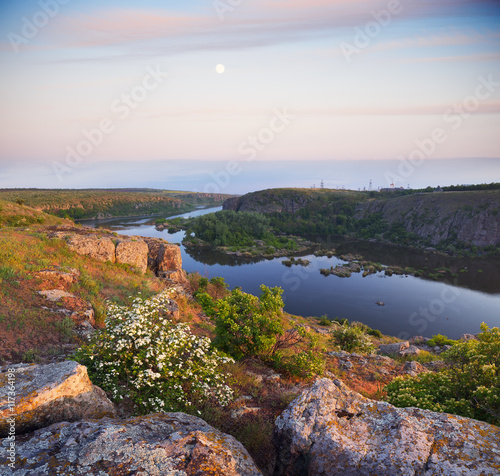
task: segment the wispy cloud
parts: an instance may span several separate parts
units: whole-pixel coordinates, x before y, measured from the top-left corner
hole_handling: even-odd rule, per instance
[[[163,55],[202,50],[241,49],[266,46],[334,34],[340,30],[361,25],[372,19],[372,12],[387,7],[387,1],[337,0],[278,0],[272,1],[256,0],[237,9],[223,22],[210,10],[190,15],[166,10],[127,9],[109,9],[90,14],[60,15],[46,38],[56,47],[79,48],[89,49],[107,47],[118,51],[118,55]],[[402,12],[393,21],[400,21],[448,15],[465,17],[472,7],[478,11],[498,6],[498,2],[489,0],[476,1],[462,0],[426,0],[415,2],[401,0]],[[453,41],[467,43],[473,34],[454,37]],[[424,46],[440,40],[435,37],[429,40],[419,39],[419,45]],[[404,47],[405,40],[398,43]],[[111,58],[116,55],[108,54]]]

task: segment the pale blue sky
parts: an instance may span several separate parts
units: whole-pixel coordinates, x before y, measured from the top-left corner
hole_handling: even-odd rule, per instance
[[[450,1],[246,0],[220,18],[212,1],[70,1],[64,6],[57,0],[42,0],[0,5],[0,165],[0,186],[91,187],[98,183],[114,186],[160,186],[155,171],[161,170],[168,188],[203,189],[213,183],[210,174],[222,173],[232,161],[241,164],[224,191],[235,193],[291,182],[318,183],[321,178],[353,188],[362,187],[371,178],[385,187],[392,176],[401,186],[460,183],[473,176],[479,182],[499,181],[500,140],[500,4],[496,1]],[[399,164],[417,150],[416,141],[427,141],[438,128],[444,137],[409,175],[398,170]],[[43,3],[57,9],[45,26],[30,31],[25,22],[44,21]],[[170,73],[156,83],[149,77],[150,90],[139,91],[151,70]],[[323,177],[322,170],[345,170],[345,177]],[[123,97],[135,91],[142,99],[125,105]],[[394,8],[395,13],[385,16],[376,23],[374,13]],[[104,121],[108,126],[101,139],[93,133]],[[215,72],[218,63],[226,66],[223,75]],[[276,113],[294,116],[282,123]],[[79,150],[78,159],[67,159],[70,152]],[[448,159],[448,168],[436,163],[437,159]],[[83,144],[91,136],[97,143]],[[178,188],[168,177],[177,177]],[[252,162],[245,160],[253,149]]]

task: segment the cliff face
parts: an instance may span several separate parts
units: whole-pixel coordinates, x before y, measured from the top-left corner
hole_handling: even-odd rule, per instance
[[[406,196],[368,202],[358,204],[354,217],[358,219],[365,218],[376,213],[382,214],[384,220],[391,224],[398,222],[402,223],[406,230],[424,239],[428,239],[434,245],[444,240],[472,243],[477,246],[495,245],[500,242],[500,193],[496,191],[483,191],[479,192],[452,192],[410,195]]]
[[[332,207],[341,202],[355,206],[354,212],[344,213],[357,220],[370,217],[375,214],[381,214],[383,219],[390,224],[401,223],[407,231],[412,233],[434,245],[443,241],[471,243],[477,246],[497,245],[500,241],[500,190],[484,191],[448,192],[424,193],[369,200],[368,195],[355,192],[341,191],[293,189],[272,189],[229,199],[224,202],[223,209],[228,210],[267,213],[295,213],[306,207],[309,211],[309,219],[313,224],[317,212]],[[326,220],[317,216],[316,220]]]
[[[248,212],[271,213],[281,213],[283,212],[294,213],[308,205],[313,200],[313,196],[299,190],[287,189],[275,189],[251,193],[243,196],[230,198],[223,203],[223,210],[230,210]]]

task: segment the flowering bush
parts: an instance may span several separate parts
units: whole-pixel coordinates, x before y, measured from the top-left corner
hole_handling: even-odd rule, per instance
[[[357,352],[364,354],[369,354],[374,351],[374,347],[368,335],[367,335],[362,327],[354,324],[352,326],[346,323],[341,325],[332,331],[332,342],[340,348],[340,349],[350,353]]]
[[[228,377],[221,369],[222,365],[233,360],[212,349],[210,340],[205,337],[199,337],[192,334],[187,324],[175,324],[167,316],[170,292],[166,291],[150,299],[136,298],[130,308],[113,304],[109,304],[106,321],[106,329],[96,332],[89,344],[80,349],[77,354],[77,360],[87,366],[92,381],[103,388],[117,401],[129,396],[136,404],[139,412],[164,411],[192,411],[196,405],[213,397],[223,406],[231,402],[233,391],[225,383]]]
[[[387,401],[394,405],[401,407],[413,406],[431,410],[452,413],[500,425],[500,329],[497,327],[490,329],[483,323],[477,340],[471,340],[457,343],[453,348],[442,354],[450,367],[436,374],[430,373],[407,379],[397,378],[386,387],[387,393]]]

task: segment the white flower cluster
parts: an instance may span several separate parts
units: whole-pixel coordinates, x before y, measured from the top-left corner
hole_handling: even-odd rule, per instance
[[[212,349],[209,338],[194,335],[187,324],[175,324],[166,316],[171,295],[169,290],[149,299],[136,298],[130,308],[109,304],[105,330],[98,332],[90,344],[81,350],[82,360],[89,366],[89,370],[98,381],[114,398],[119,399],[129,395],[145,411],[175,411],[189,409],[193,404],[193,400],[200,401],[213,397],[222,405],[226,405],[232,400],[233,391],[226,383],[227,375],[220,370],[220,366],[233,360]]]

